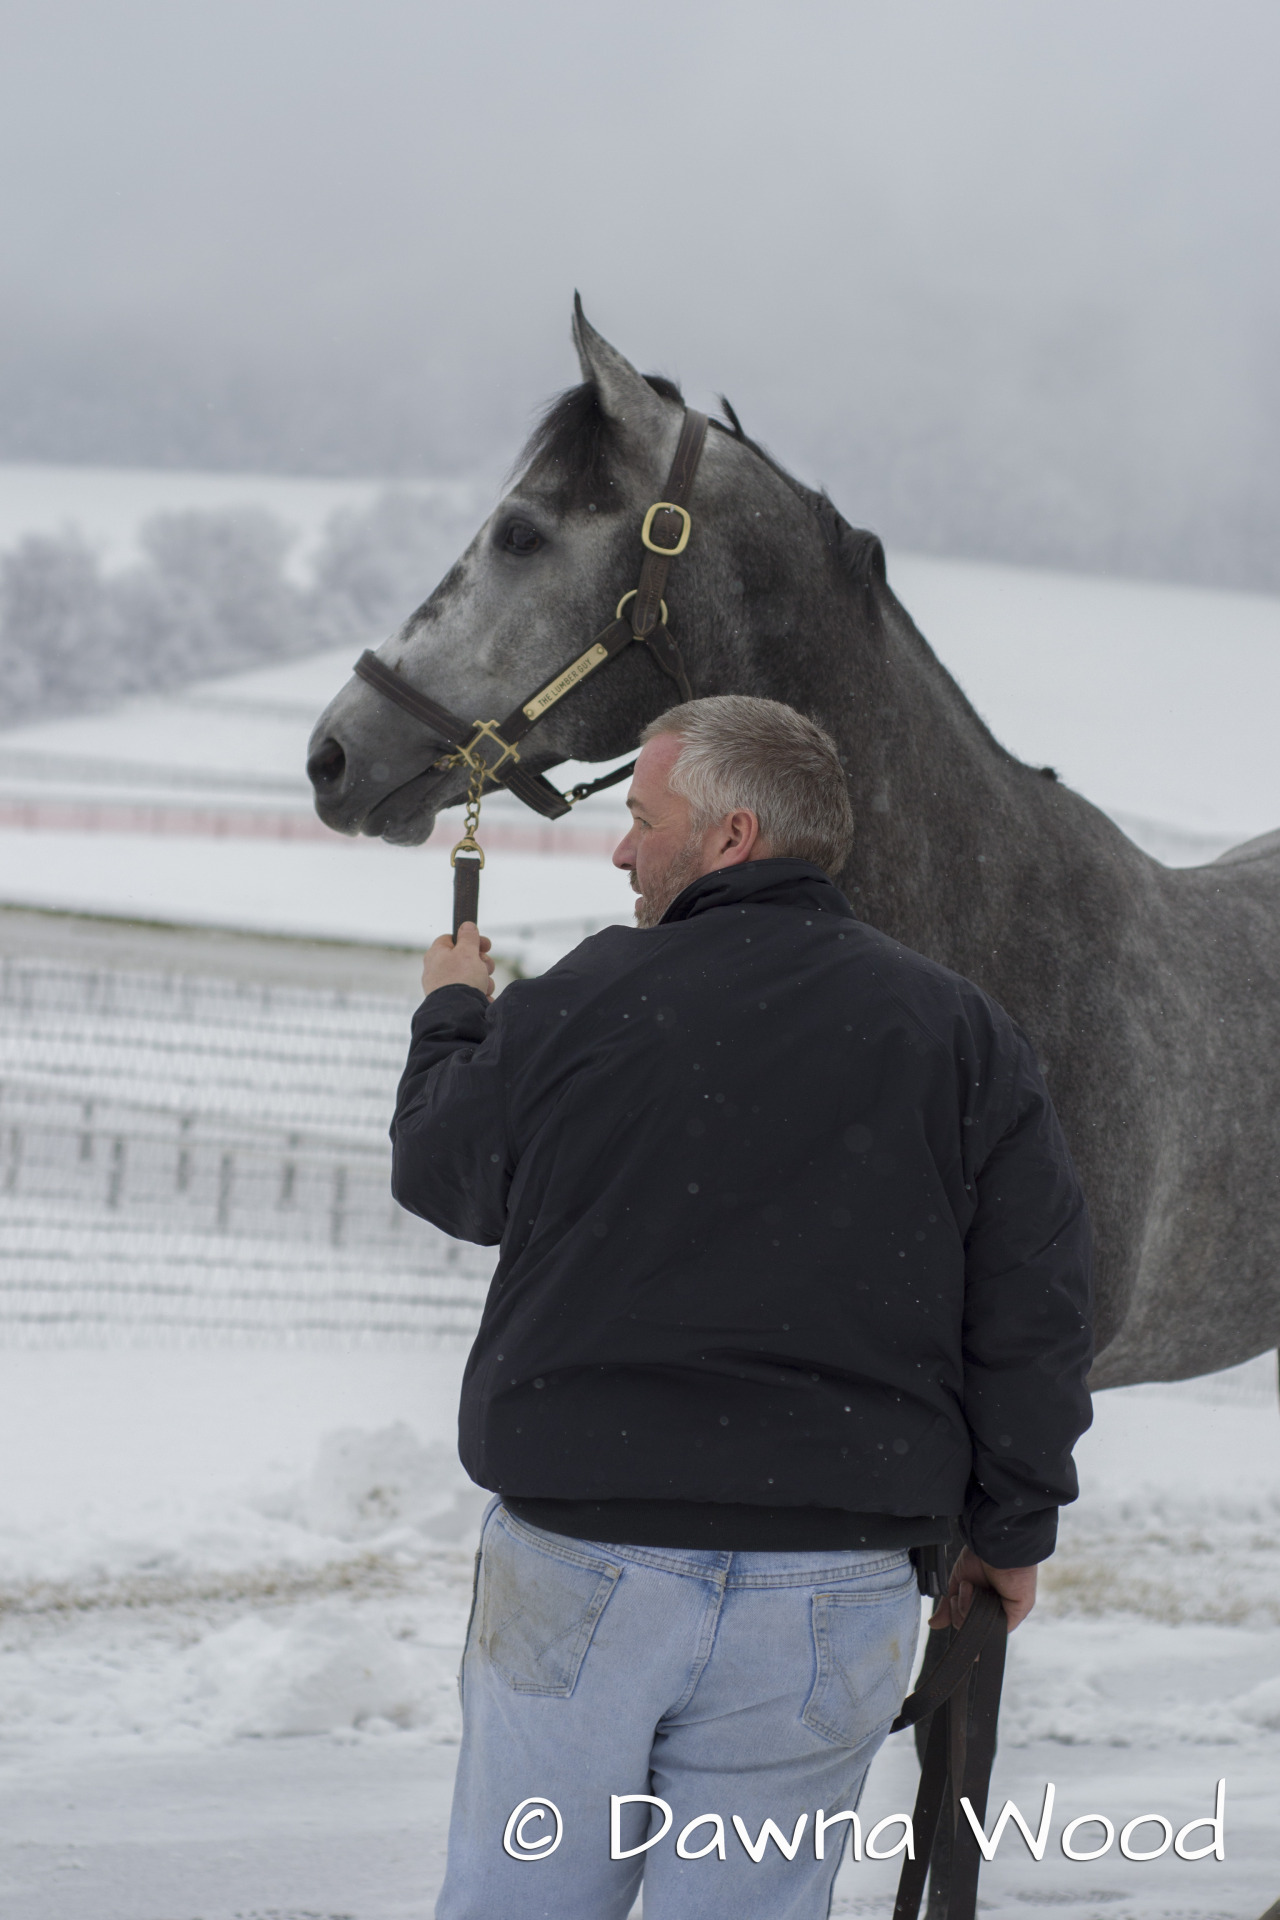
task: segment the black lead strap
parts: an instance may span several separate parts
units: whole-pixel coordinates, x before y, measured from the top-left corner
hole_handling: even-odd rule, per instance
[[[478,924],[479,880],[483,859],[465,855],[453,857],[453,936],[455,943],[461,926],[466,923]]]
[[[1007,1638],[1003,1601],[993,1589],[976,1587],[963,1625],[954,1635],[942,1659],[904,1702],[891,1732],[928,1719],[929,1732],[913,1816],[914,1858],[904,1860],[892,1920],[917,1920],[936,1838],[944,1822],[951,1838],[950,1873],[946,1911],[947,1920],[974,1920],[981,1857],[976,1835],[960,1804],[966,1797],[978,1822],[985,1823],[988,1791],[993,1762]]]
[[[456,943],[460,927],[467,922],[478,924],[480,874],[485,862],[484,853],[475,838],[479,823],[481,780],[473,774],[464,816],[464,835],[451,851],[451,865],[453,873],[453,938]]]

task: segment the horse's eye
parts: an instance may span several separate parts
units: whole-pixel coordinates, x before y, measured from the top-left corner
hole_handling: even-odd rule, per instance
[[[515,518],[507,524],[503,533],[502,544],[506,551],[525,558],[537,551],[543,544],[542,538],[536,529],[529,523]]]

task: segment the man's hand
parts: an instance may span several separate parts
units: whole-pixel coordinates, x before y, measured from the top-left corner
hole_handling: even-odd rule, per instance
[[[459,929],[456,942],[446,934],[436,939],[424,957],[422,985],[425,996],[446,985],[463,984],[477,988],[492,999],[494,962],[489,956],[491,943],[488,937],[481,936],[475,923],[465,921]]]
[[[1012,1632],[1029,1613],[1035,1604],[1038,1568],[1034,1566],[1019,1568],[997,1568],[982,1562],[971,1548],[965,1547],[952,1572],[948,1595],[942,1598],[929,1621],[930,1629],[938,1629],[961,1625],[968,1611],[975,1585],[993,1588],[1000,1596],[1004,1605],[1008,1631]]]

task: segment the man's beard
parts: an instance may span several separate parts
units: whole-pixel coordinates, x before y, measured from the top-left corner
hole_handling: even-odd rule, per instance
[[[641,894],[634,868],[630,875],[630,886],[639,896],[635,910],[637,925],[642,928],[652,928],[659,923],[674,900],[692,881],[702,875],[701,835],[693,835],[665,869],[650,879],[647,889]]]

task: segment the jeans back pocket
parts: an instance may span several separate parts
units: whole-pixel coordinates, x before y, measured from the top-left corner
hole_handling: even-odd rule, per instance
[[[908,1568],[906,1577],[896,1589],[860,1592],[836,1590],[813,1594],[811,1603],[816,1679],[802,1716],[805,1725],[835,1745],[855,1749],[884,1728],[897,1715],[909,1683],[919,1629],[919,1601],[913,1570]]]
[[[483,1541],[479,1649],[514,1691],[567,1698],[572,1692],[595,1630],[623,1568],[605,1558],[522,1527],[514,1531],[504,1516],[496,1516]]]

